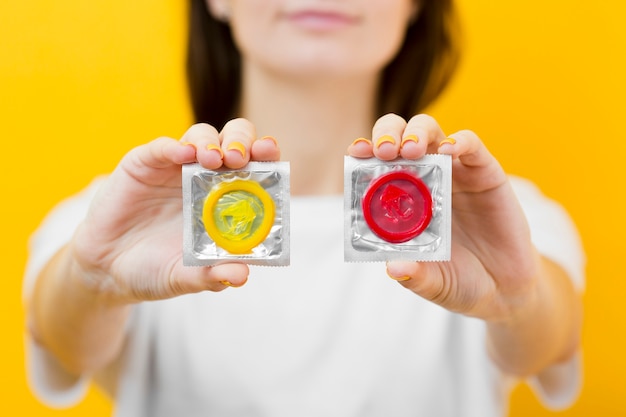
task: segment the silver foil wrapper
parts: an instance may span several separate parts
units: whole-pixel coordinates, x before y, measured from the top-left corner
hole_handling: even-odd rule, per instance
[[[376,158],[360,159],[346,156],[344,162],[344,259],[348,262],[373,262],[398,260],[415,261],[446,261],[450,260],[451,238],[451,159],[450,155],[429,154],[418,160],[406,160],[382,161]],[[430,199],[416,208],[411,204],[425,196]],[[414,222],[424,222],[423,229],[415,227]],[[428,208],[429,212],[421,212],[423,206]],[[391,226],[399,230],[395,231],[385,229]],[[408,229],[413,229],[415,233],[408,233]],[[391,179],[398,175],[402,179]],[[391,178],[387,183],[384,178]],[[400,188],[394,185],[402,184]],[[377,187],[381,190],[372,190]]]
[[[290,263],[289,220],[290,195],[289,184],[290,169],[288,162],[251,162],[243,168],[235,170],[223,169],[214,171],[205,169],[198,164],[185,164],[182,169],[183,212],[183,263],[187,266],[203,266],[229,262],[237,262],[255,265],[286,266]],[[252,247],[243,251],[232,249],[245,244],[252,234],[250,229],[268,228],[262,232],[264,239]],[[229,187],[238,188],[238,184],[249,186],[251,190],[238,190],[222,192]],[[223,231],[226,226],[229,231]]]

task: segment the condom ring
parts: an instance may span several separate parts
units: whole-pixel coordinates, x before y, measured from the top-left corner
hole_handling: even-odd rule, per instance
[[[275,212],[274,202],[266,190],[255,181],[245,180],[235,180],[235,181],[219,183],[210,191],[204,203],[202,219],[207,233],[216,244],[232,254],[247,254],[266,239],[269,234],[274,222]]]
[[[396,171],[382,175],[371,182],[363,197],[362,206],[365,221],[374,234],[386,241],[392,243],[403,243],[415,238],[427,228],[432,218],[432,197],[430,191],[421,179],[410,173],[402,171]]]

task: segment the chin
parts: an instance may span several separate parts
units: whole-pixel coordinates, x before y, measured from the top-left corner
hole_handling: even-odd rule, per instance
[[[328,55],[319,56],[315,55],[299,56],[293,55],[286,59],[268,65],[273,68],[273,72],[282,73],[286,76],[320,78],[342,78],[360,75],[369,75],[378,73],[384,66],[385,62],[376,63],[372,61],[355,59],[355,57],[345,55],[340,57],[335,57]]]

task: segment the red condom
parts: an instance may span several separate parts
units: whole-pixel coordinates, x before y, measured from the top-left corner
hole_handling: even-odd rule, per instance
[[[365,221],[372,231],[379,237],[391,243],[401,243],[406,242],[420,235],[428,226],[432,218],[432,197],[430,191],[423,181],[416,176],[406,171],[395,171],[380,176],[371,182],[363,197],[362,206]]]

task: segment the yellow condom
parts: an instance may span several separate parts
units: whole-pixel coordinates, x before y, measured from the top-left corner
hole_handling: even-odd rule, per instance
[[[236,254],[244,254],[248,253],[266,239],[273,225],[275,213],[274,203],[271,197],[264,188],[254,181],[246,180],[236,180],[231,182],[222,182],[215,186],[209,193],[206,199],[203,210],[203,220],[206,232],[216,244],[231,253]]]

